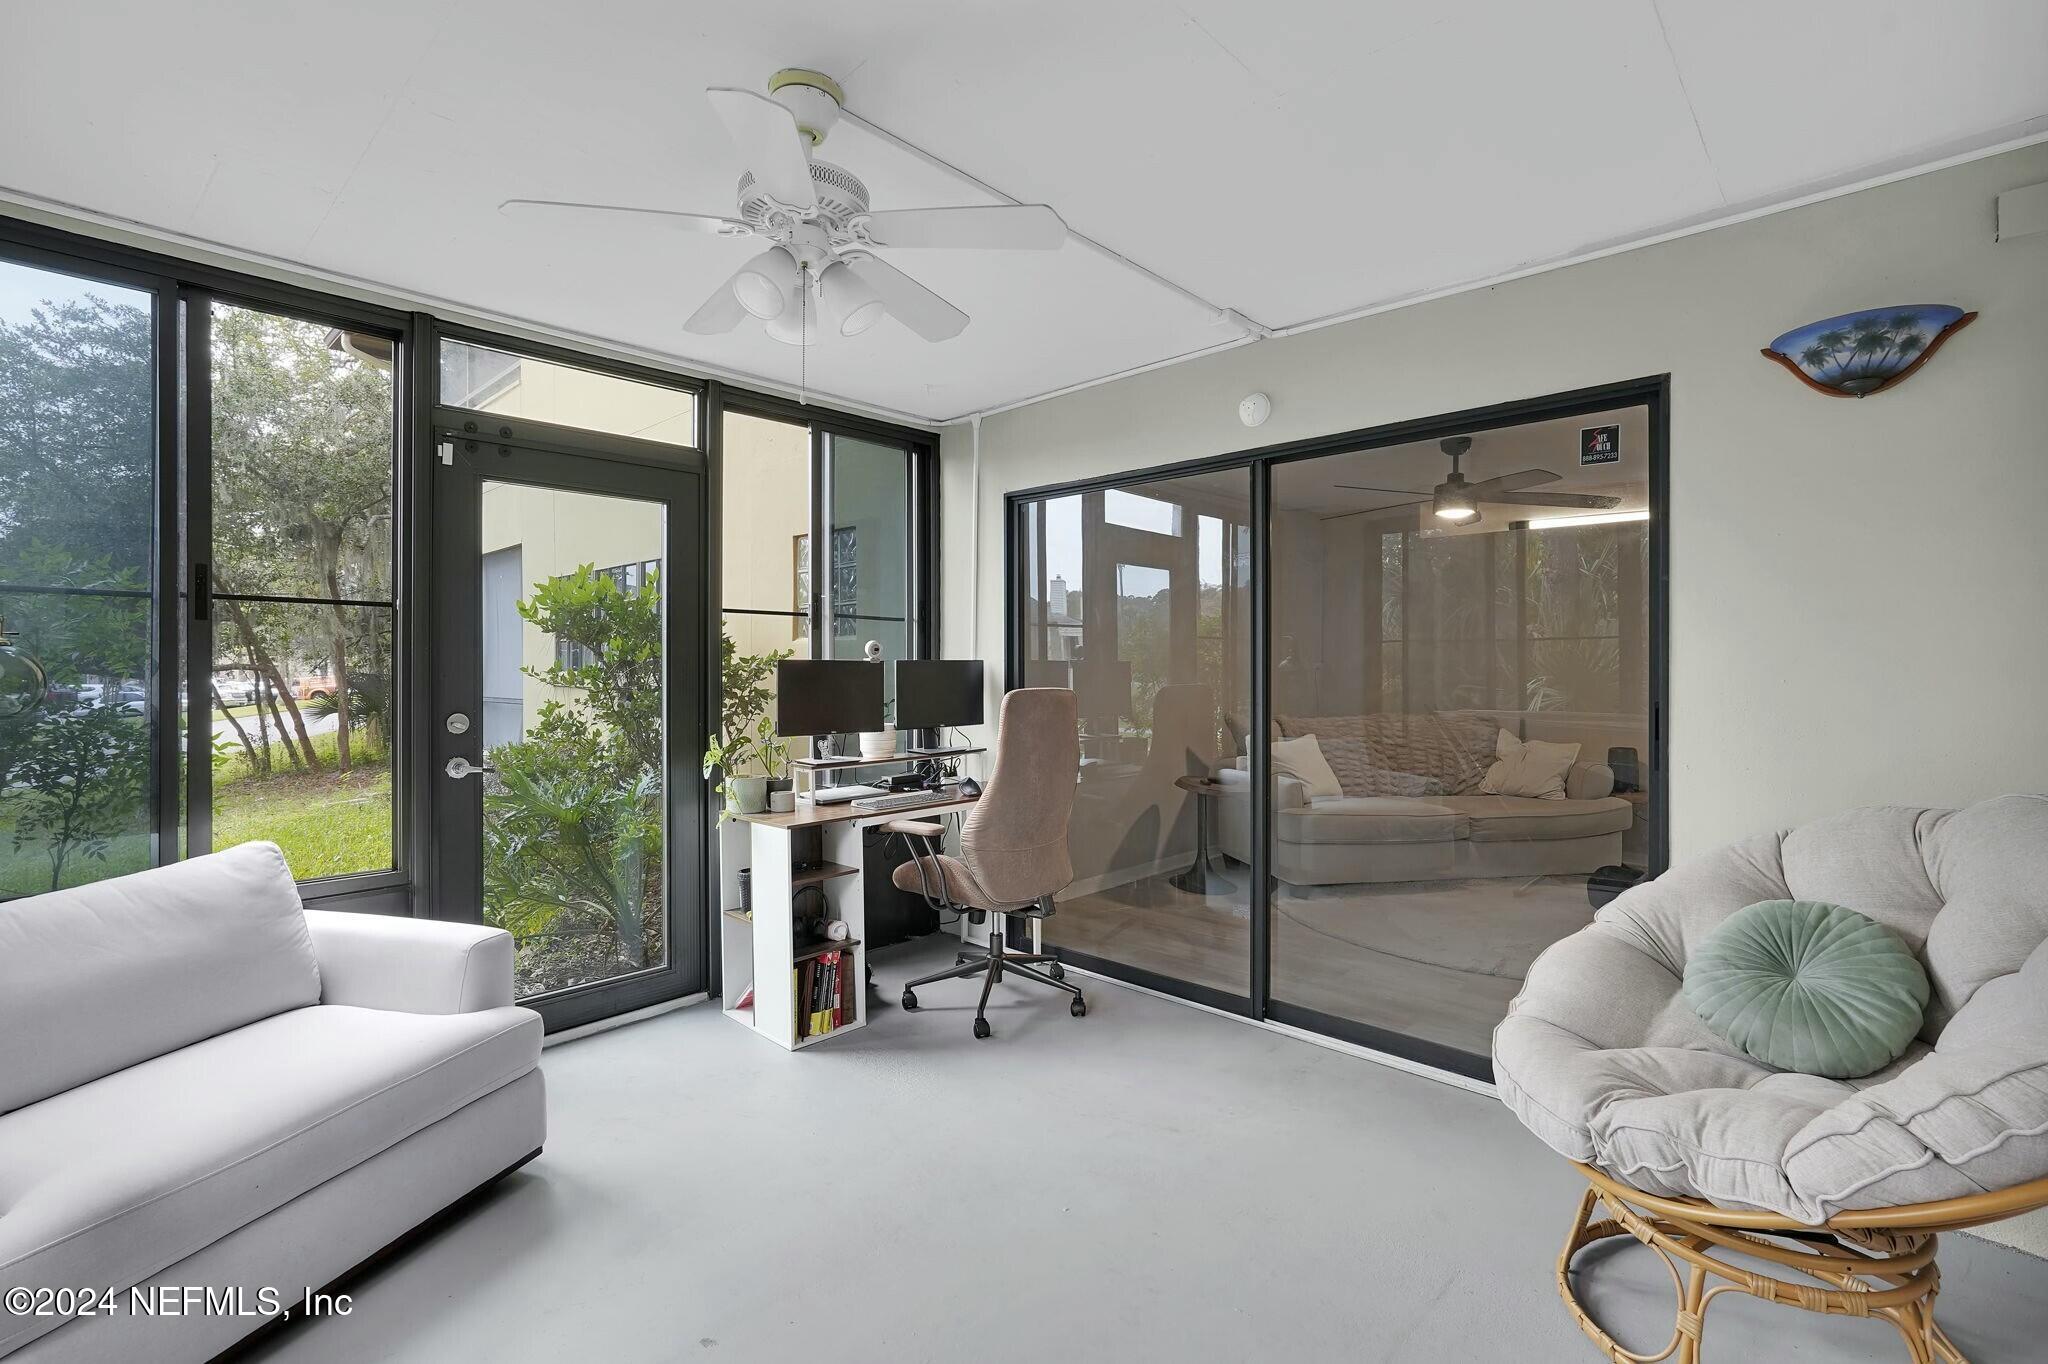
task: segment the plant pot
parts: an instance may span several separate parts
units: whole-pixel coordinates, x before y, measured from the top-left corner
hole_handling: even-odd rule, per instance
[[[771,789],[768,793],[768,808],[771,813],[792,813],[795,805],[795,792],[786,785],[781,789]]]
[[[739,908],[742,913],[750,913],[752,909],[751,884],[751,868],[742,868],[737,873],[737,880],[739,892]]]
[[[860,754],[863,759],[872,761],[897,756],[897,732],[893,723],[888,723],[880,731],[860,733]]]
[[[726,778],[727,802],[729,811],[739,814],[757,814],[767,811],[767,778],[763,776],[741,776]]]

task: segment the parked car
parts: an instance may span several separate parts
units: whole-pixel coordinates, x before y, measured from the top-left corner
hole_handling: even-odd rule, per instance
[[[76,704],[90,706],[102,704],[105,699],[105,687],[98,683],[82,683],[75,690]]]
[[[253,681],[233,676],[219,676],[214,679],[214,686],[222,705],[230,707],[235,707],[253,704],[256,699],[256,691]]]
[[[293,685],[294,695],[301,700],[324,700],[332,693],[334,685],[330,677],[315,675],[306,675],[294,679]]]

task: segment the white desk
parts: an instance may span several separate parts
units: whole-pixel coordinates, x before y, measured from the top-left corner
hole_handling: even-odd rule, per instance
[[[801,802],[794,812],[733,816],[749,825],[752,918],[730,908],[720,915],[722,979],[727,1000],[738,1000],[751,981],[754,996],[748,1008],[725,1007],[726,1015],[785,1049],[795,1050],[854,1031],[867,1024],[866,957],[863,888],[865,828],[901,819],[931,817],[970,809],[976,798],[935,793],[929,803],[884,810],[862,810],[849,803],[822,805]],[[858,1001],[854,1018],[828,1032],[798,1040],[792,974],[804,959],[833,948],[848,952]],[[847,941],[798,946],[795,899],[800,889],[820,885],[827,899],[826,917],[848,924]],[[823,865],[801,872],[793,870],[792,833],[813,828],[821,833]]]

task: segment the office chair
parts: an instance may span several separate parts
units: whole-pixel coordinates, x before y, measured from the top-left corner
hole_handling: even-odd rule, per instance
[[[1085,1017],[1086,1001],[1054,956],[1009,949],[1011,919],[1041,919],[1054,913],[1053,895],[1074,879],[1068,848],[1068,826],[1080,763],[1075,694],[1068,689],[1036,688],[1010,691],[1002,702],[993,771],[962,827],[958,858],[938,851],[945,826],[935,822],[902,819],[884,826],[889,833],[904,837],[913,855],[891,874],[897,887],[920,894],[934,909],[964,915],[977,924],[993,913],[1000,917],[990,931],[988,953],[906,984],[901,1001],[906,1011],[918,1008],[915,988],[948,979],[985,977],[972,1028],[977,1039],[991,1035],[985,1012],[993,985],[1011,973],[1069,993],[1071,1015]]]

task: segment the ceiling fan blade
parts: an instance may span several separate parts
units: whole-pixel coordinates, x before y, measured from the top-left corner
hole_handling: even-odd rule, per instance
[[[709,215],[633,206],[532,199],[508,199],[499,205],[500,214],[525,221],[571,220],[588,222],[597,214],[626,215],[632,218],[669,225],[682,230],[734,237],[750,235],[753,229],[738,220]]]
[[[1055,211],[1045,205],[996,205],[877,211],[866,219],[866,235],[873,244],[886,247],[928,247],[1048,250],[1060,248],[1066,238],[1066,226]]]
[[[1484,497],[1497,493],[1513,492],[1558,480],[1562,476],[1546,469],[1530,468],[1471,483],[1470,488],[1475,497]]]
[[[888,313],[928,341],[942,341],[958,335],[970,321],[966,314],[910,277],[872,256],[849,255],[843,258],[848,268],[880,297]]]
[[[1608,510],[1618,506],[1621,500],[1618,496],[1588,495],[1561,493],[1524,493],[1482,494],[1480,499],[1498,503],[1542,507],[1581,508],[1592,510]]]
[[[1421,500],[1429,500],[1434,492],[1362,485],[1356,485],[1339,483],[1331,486],[1347,489],[1372,492],[1397,493]]]
[[[748,314],[735,295],[732,279],[727,279],[684,324],[686,331],[701,335],[713,335],[731,332]]]
[[[806,212],[816,209],[817,202],[804,138],[791,111],[770,98],[742,88],[710,88],[705,94],[755,179],[767,194],[787,206]]]

